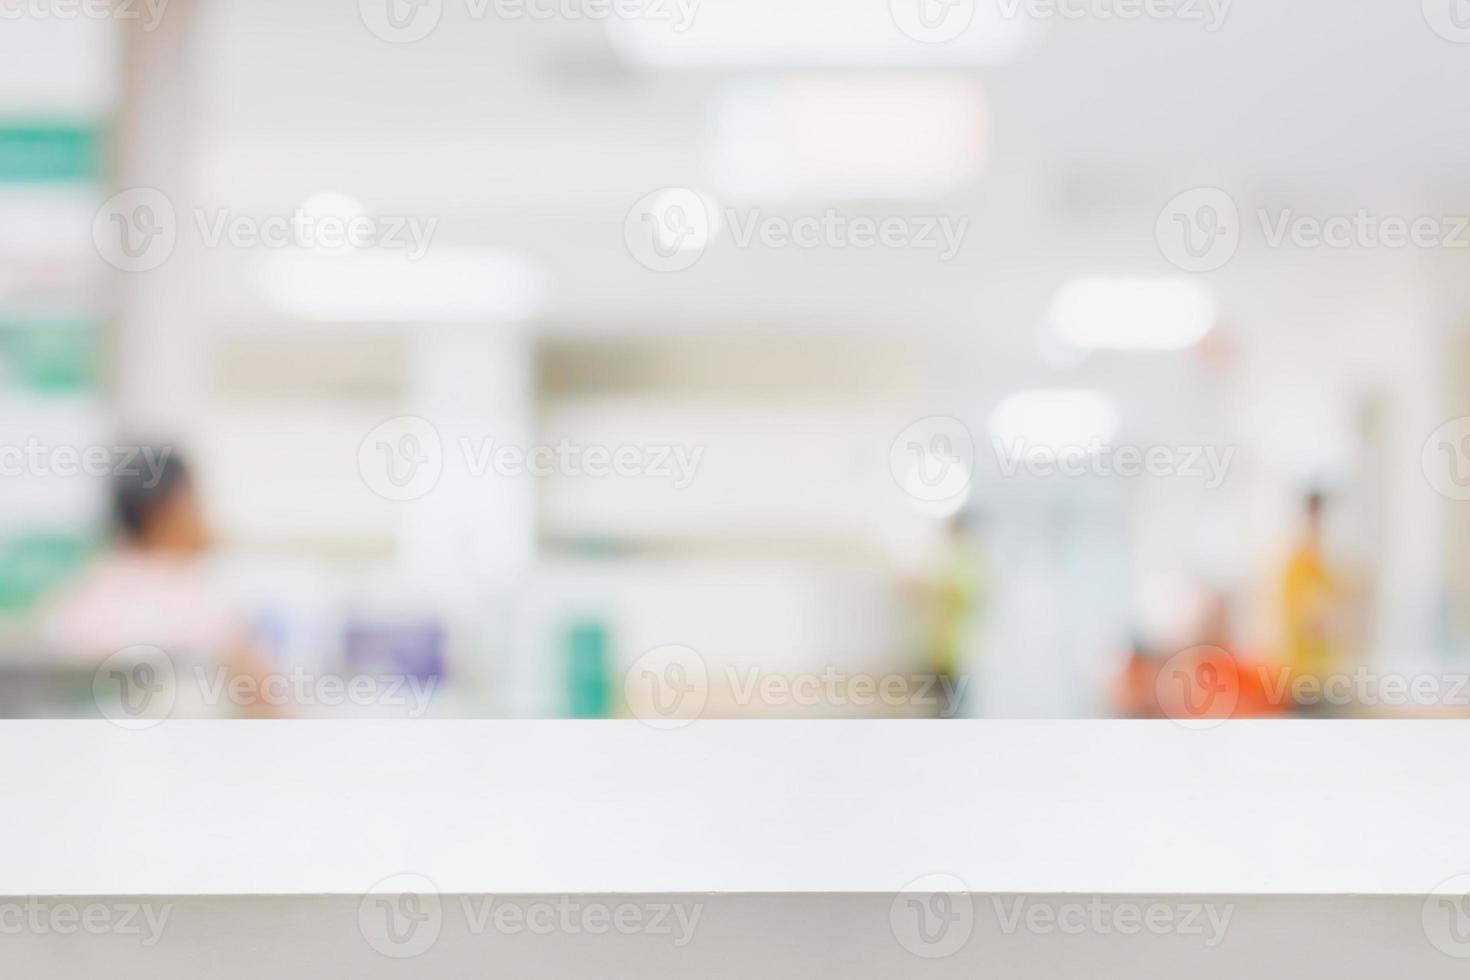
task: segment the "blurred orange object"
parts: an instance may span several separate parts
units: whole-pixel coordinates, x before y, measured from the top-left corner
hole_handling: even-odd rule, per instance
[[[1292,711],[1290,699],[1274,697],[1267,679],[1271,669],[1262,657],[1240,658],[1221,646],[1199,644],[1164,659],[1143,651],[1134,651],[1122,673],[1114,692],[1121,715],[1136,718],[1214,719],[1271,717]]]

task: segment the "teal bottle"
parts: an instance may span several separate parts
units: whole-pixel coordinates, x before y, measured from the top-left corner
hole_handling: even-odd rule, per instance
[[[568,717],[581,719],[609,717],[611,702],[611,687],[609,675],[609,640],[607,627],[599,621],[582,621],[569,628],[566,639]]]

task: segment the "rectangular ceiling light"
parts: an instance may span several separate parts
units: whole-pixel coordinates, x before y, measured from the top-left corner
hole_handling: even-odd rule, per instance
[[[767,79],[730,83],[716,100],[707,168],[710,182],[722,200],[770,202],[867,198],[908,198],[943,195],[979,172],[985,150],[985,110],[978,84],[968,79],[946,76],[842,75]]]
[[[1147,278],[1093,276],[1072,280],[1059,290],[1049,307],[1046,325],[1057,339],[1082,350],[1184,350],[1203,340],[1216,323],[1217,312],[1213,293],[1202,284],[1183,278]]]
[[[1114,401],[1105,393],[1090,389],[1029,389],[1016,392],[1003,399],[991,412],[988,419],[988,431],[1007,455],[1018,458],[1044,454],[1066,455],[1090,451],[1108,444],[1117,436],[1120,425],[1120,414]]]
[[[975,0],[885,0],[862,3],[839,0],[698,0],[664,5],[667,14],[654,17],[652,5],[642,16],[609,18],[610,38],[616,50],[631,63],[661,68],[887,68],[984,65],[1008,61],[1030,37],[1032,20],[1023,15],[1006,16],[1007,5]]]
[[[477,248],[435,248],[415,261],[403,253],[366,250],[344,254],[323,254],[306,248],[270,252],[262,269],[261,288],[266,301],[279,312],[306,320],[330,322],[511,322],[529,319],[540,310],[545,294],[545,276],[529,261],[513,253]]]

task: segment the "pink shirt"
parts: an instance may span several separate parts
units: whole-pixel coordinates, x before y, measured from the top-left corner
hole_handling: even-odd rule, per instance
[[[99,560],[53,602],[42,622],[42,639],[61,657],[96,662],[123,648],[141,643],[161,648],[172,657],[212,664],[224,663],[239,646],[244,636],[239,619],[201,562],[121,550]]]

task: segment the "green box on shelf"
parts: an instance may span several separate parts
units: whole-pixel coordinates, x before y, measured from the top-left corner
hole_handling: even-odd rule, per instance
[[[0,385],[21,387],[44,392],[96,391],[102,383],[102,330],[94,324],[86,321],[8,320],[0,316]]]
[[[100,180],[104,173],[104,134],[98,127],[84,124],[0,120],[0,182],[79,182]]]
[[[0,614],[27,611],[48,592],[77,573],[100,548],[100,540],[90,535],[44,534],[0,538]]]

